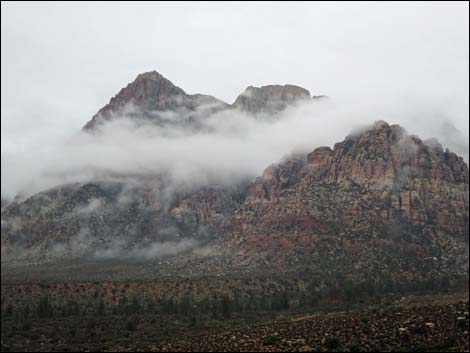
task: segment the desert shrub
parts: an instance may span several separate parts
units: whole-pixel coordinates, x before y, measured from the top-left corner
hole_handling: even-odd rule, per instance
[[[43,318],[52,317],[53,315],[53,309],[50,303],[48,295],[44,295],[40,300],[37,307],[37,314],[39,318]]]
[[[8,304],[5,310],[5,314],[4,312],[5,317],[9,317],[13,316],[14,309],[12,304],[10,304],[12,303]]]
[[[130,312],[133,313],[139,313],[141,310],[141,305],[137,297],[138,296],[133,296],[132,301],[130,307]]]
[[[429,352],[433,351],[433,349],[432,347],[425,344],[418,344],[414,349],[415,352]]]
[[[126,322],[125,327],[125,329],[128,331],[136,331],[137,329],[137,325],[135,320],[134,319],[130,319]]]
[[[101,298],[100,297],[96,311],[97,315],[99,316],[103,316],[105,313],[105,304],[103,299]]]
[[[70,327],[69,331],[69,335],[72,337],[75,337],[76,333],[76,328],[74,327]]]
[[[30,315],[30,308],[28,304],[26,304],[23,309],[23,316],[24,318],[28,318]]]
[[[95,319],[94,318],[90,318],[87,322],[86,326],[88,329],[92,329],[96,327],[97,323]]]
[[[65,316],[76,315],[78,315],[80,311],[79,303],[72,299],[69,299],[67,303],[67,305],[64,311]]]
[[[339,349],[341,345],[340,341],[338,338],[334,337],[329,337],[324,340],[324,345],[327,349],[334,350]]]
[[[225,295],[225,296],[222,297],[221,307],[222,305],[222,313],[223,317],[227,319],[231,317],[232,311],[232,304],[229,297]]]
[[[197,325],[197,321],[196,316],[194,316],[194,315],[190,317],[189,322],[189,327],[195,327]]]
[[[266,337],[265,337],[263,341],[263,344],[266,345],[273,345],[278,342],[280,341],[280,337],[277,335],[270,335]]]
[[[24,320],[22,324],[22,330],[24,331],[28,331],[30,330],[32,326],[30,321],[28,320]]]
[[[154,303],[153,299],[149,299],[149,301],[147,303],[147,307],[146,309],[148,313],[154,313],[155,311],[155,301]]]
[[[183,315],[186,316],[188,316],[191,312],[192,311],[191,300],[189,297],[185,296],[180,302],[178,308],[178,312]]]
[[[349,352],[360,352],[360,348],[359,346],[355,344],[351,344],[348,348]]]
[[[441,345],[440,344],[442,350],[447,350],[452,348],[456,346],[458,342],[456,337],[454,336],[450,336],[448,337],[447,337]]]

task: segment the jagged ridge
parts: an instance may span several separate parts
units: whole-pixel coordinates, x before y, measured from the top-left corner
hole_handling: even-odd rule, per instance
[[[15,202],[2,208],[2,255],[8,255],[17,247],[45,256],[58,243],[70,251],[66,256],[81,256],[92,253],[98,248],[106,250],[117,238],[128,249],[170,239],[195,239],[210,242],[205,251],[176,256],[168,262],[169,266],[160,268],[162,272],[203,273],[232,271],[290,270],[306,267],[327,275],[342,274],[352,276],[380,276],[385,273],[400,276],[427,276],[434,272],[461,274],[468,270],[469,190],[468,167],[460,156],[442,148],[435,140],[425,141],[410,135],[400,126],[377,122],[371,127],[357,131],[332,147],[320,147],[307,155],[297,155],[269,167],[251,185],[230,190],[213,187],[177,191],[172,197],[141,184],[129,193],[127,184],[93,183],[64,186],[38,194],[23,202]],[[203,118],[220,109],[241,109],[254,115],[265,112],[273,114],[299,101],[311,99],[309,91],[291,85],[279,86],[249,87],[231,106],[210,96],[189,95],[156,72],[141,74],[117,95],[87,124],[86,129],[92,129],[126,111],[130,103],[138,108],[129,111],[130,117],[158,120],[154,112],[160,110],[183,110]],[[71,242],[85,228],[91,240],[88,248],[81,252],[74,252]]]
[[[229,109],[238,109],[255,115],[261,113],[274,114],[299,101],[310,99],[310,92],[303,88],[292,85],[271,85],[259,87],[250,86],[230,105],[209,95],[197,94],[190,95],[157,72],[152,71],[137,75],[135,80],[124,88],[115,96],[110,101],[107,105],[100,109],[84,127],[84,131],[93,131],[103,123],[121,117],[146,119],[156,123],[162,123],[159,119],[159,112],[172,111],[187,115],[185,123],[200,119],[205,119],[216,112]],[[314,96],[314,99],[324,98],[324,96]]]
[[[321,147],[306,156],[295,156],[268,168],[250,187],[244,202],[232,217],[231,231],[208,251],[211,256],[174,259],[182,272],[191,262],[191,271],[209,272],[223,268],[227,271],[263,271],[308,268],[312,271],[334,276],[338,274],[361,277],[374,276],[399,276],[409,280],[416,277],[427,277],[437,273],[465,274],[468,270],[469,190],[468,168],[463,159],[433,143],[424,142],[415,136],[409,136],[402,127],[379,122],[364,132],[349,136],[333,148]]]

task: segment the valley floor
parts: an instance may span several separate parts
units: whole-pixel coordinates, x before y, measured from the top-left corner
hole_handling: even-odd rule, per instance
[[[125,316],[111,313],[100,316],[79,316],[36,318],[25,321],[15,316],[2,315],[1,338],[1,351],[8,351],[469,351],[469,293],[458,293],[423,296],[408,296],[382,306],[363,306],[350,311],[295,313],[291,311],[238,314],[226,319],[221,317],[185,318],[168,315],[155,315],[143,313]]]

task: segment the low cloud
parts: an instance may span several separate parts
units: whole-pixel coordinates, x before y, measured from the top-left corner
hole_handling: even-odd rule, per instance
[[[260,175],[264,168],[292,152],[308,152],[321,145],[332,145],[346,136],[352,131],[379,119],[404,126],[410,133],[418,135],[422,138],[437,137],[443,146],[458,151],[468,162],[468,132],[459,130],[453,120],[445,118],[446,114],[428,114],[427,119],[417,119],[433,108],[404,102],[399,105],[391,98],[381,106],[366,101],[359,104],[354,100],[338,100],[333,99],[313,100],[288,108],[274,119],[260,119],[234,109],[223,110],[208,116],[206,107],[202,107],[196,111],[154,112],[157,124],[134,118],[119,117],[103,125],[98,133],[66,132],[59,134],[44,127],[20,146],[16,144],[14,136],[2,141],[2,197],[11,198],[19,194],[26,197],[35,193],[64,183],[83,182],[94,180],[110,180],[158,175],[171,183],[173,187],[197,187],[210,184],[231,185]],[[126,109],[126,116],[132,115],[132,106]],[[125,202],[126,196],[123,192],[121,201]],[[190,116],[193,124],[186,124]]]
[[[112,244],[105,249],[98,250],[94,252],[93,257],[97,259],[107,260],[117,258],[129,260],[150,260],[173,255],[192,249],[196,248],[199,244],[195,239],[183,239],[178,241],[156,242],[143,245],[139,245],[129,248],[124,247],[120,244]]]

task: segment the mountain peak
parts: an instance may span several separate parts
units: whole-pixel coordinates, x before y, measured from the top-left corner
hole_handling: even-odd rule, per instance
[[[148,80],[156,80],[165,79],[164,76],[155,70],[151,71],[138,74],[135,80],[133,81]]]
[[[180,112],[187,115],[188,119],[182,119],[182,121],[194,121],[195,110],[198,110],[198,117],[205,117],[223,109],[235,108],[256,115],[262,113],[275,114],[296,103],[313,99],[320,99],[327,96],[316,96],[312,97],[309,91],[299,86],[289,84],[283,85],[267,85],[259,87],[250,86],[241,94],[231,106],[226,103],[211,96],[199,94],[188,94],[182,89],[174,84],[156,70],[141,73],[130,83],[119,91],[104,107],[100,109],[84,127],[84,130],[91,131],[105,122],[123,117],[144,119],[159,123],[158,113],[165,111]]]
[[[199,94],[190,95],[162,75],[156,71],[150,71],[137,75],[136,79],[120,90],[118,94],[113,97],[107,105],[100,109],[84,127],[84,131],[92,131],[97,127],[108,121],[123,118],[129,118],[133,119],[137,118],[145,120],[159,122],[159,113],[167,111],[181,111],[192,112],[197,108],[201,108],[208,114],[228,106],[227,104],[211,96]]]
[[[108,104],[99,110],[85,126],[83,130],[92,130],[105,121],[111,120],[116,116],[132,116],[136,114],[133,110],[138,110],[140,115],[145,116],[154,111],[162,111],[172,109],[180,102],[184,103],[188,97],[185,91],[176,86],[162,75],[156,71],[150,71],[138,75],[135,80],[120,90],[118,94],[113,97]]]
[[[307,100],[311,98],[310,92],[302,87],[288,84],[284,85],[268,85],[259,87],[249,86],[243,93],[238,96],[233,105],[233,107],[245,111],[256,114],[265,112],[272,113],[280,112],[288,106],[296,103],[302,100]]]

